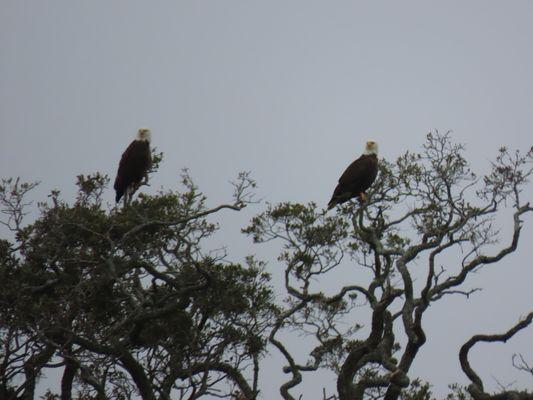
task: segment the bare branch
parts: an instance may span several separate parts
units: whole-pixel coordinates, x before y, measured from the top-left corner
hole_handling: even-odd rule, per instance
[[[486,342],[490,343],[497,342],[506,342],[510,339],[517,333],[530,325],[533,320],[533,311],[524,319],[519,322],[506,332],[502,334],[484,335],[475,335],[466,342],[461,348],[459,354],[459,358],[462,369],[472,383],[468,389],[470,393],[476,400],[487,399],[513,398],[520,399],[533,399],[533,392],[532,394],[513,392],[506,392],[495,395],[489,395],[484,392],[483,383],[481,379],[472,368],[468,359],[468,354],[472,347],[481,342]]]

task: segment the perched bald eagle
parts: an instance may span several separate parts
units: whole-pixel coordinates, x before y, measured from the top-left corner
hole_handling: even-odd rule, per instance
[[[132,196],[140,185],[143,178],[147,177],[147,173],[150,168],[152,163],[150,146],[151,132],[148,128],[141,128],[138,132],[136,139],[129,145],[122,155],[119,165],[117,175],[114,184],[114,188],[116,192],[116,202],[118,203],[124,194],[125,204],[128,204]]]
[[[336,204],[341,204],[355,197],[359,197],[361,202],[367,201],[364,192],[373,184],[378,172],[378,158],[377,160],[378,147],[377,143],[373,141],[367,141],[364,153],[357,159],[349,165],[339,179],[338,184],[335,189],[331,199],[328,204],[328,210],[333,208]]]

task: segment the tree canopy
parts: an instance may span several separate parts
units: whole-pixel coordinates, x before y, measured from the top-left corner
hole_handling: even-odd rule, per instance
[[[37,218],[27,222],[31,193],[37,184],[8,178],[0,186],[1,222],[9,234],[0,243],[0,399],[35,399],[38,379],[50,369],[61,370],[59,381],[44,395],[48,399],[190,399],[220,397],[249,400],[262,398],[261,388],[270,372],[262,366],[269,353],[279,352],[285,361],[279,367],[287,377],[278,390],[285,400],[294,399],[305,374],[315,374],[326,368],[336,375],[337,387],[327,387],[319,396],[330,399],[432,399],[429,387],[411,375],[411,367],[426,339],[423,318],[432,304],[450,295],[470,296],[476,292],[474,271],[497,267],[499,262],[518,248],[525,215],[533,210],[522,194],[533,171],[533,147],[524,153],[502,148],[485,175],[472,172],[462,145],[454,143],[448,134],[430,133],[420,153],[408,151],[393,162],[381,159],[378,179],[368,191],[366,203],[351,202],[328,212],[313,203],[268,204],[241,231],[258,245],[268,242],[280,252],[274,260],[259,260],[252,254],[238,262],[223,250],[212,251],[204,244],[219,228],[211,221],[224,208],[236,213],[253,202],[255,183],[246,172],[235,179],[233,200],[211,208],[185,170],[180,188],[149,195],[141,193],[125,208],[105,205],[102,196],[109,188],[109,179],[99,173],[77,176],[78,194],[74,202],[63,200],[59,191],[53,191],[46,202],[39,203]],[[466,388],[457,388],[453,398],[494,399],[533,399],[532,392],[502,389],[499,393],[488,393],[467,354],[478,342],[505,342],[532,323],[533,311],[504,333],[473,335],[458,352],[461,367],[471,384]],[[307,335],[305,358],[294,352],[285,332]],[[284,298],[275,297],[270,274],[282,274]],[[533,375],[525,356],[512,358],[517,371]],[[513,227],[509,237],[500,234],[494,224],[508,217]],[[162,157],[155,155],[154,174]],[[367,314],[353,312],[364,306]]]

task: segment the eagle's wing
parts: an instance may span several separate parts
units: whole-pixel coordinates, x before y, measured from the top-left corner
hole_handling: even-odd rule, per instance
[[[351,198],[356,196],[365,191],[373,182],[377,174],[377,159],[372,156],[362,155],[348,166],[339,179],[338,184],[335,189],[331,199],[328,205],[328,209],[332,208],[337,204],[343,203]]]
[[[114,188],[116,192],[116,201],[118,202],[129,186],[133,184],[139,184],[150,168],[152,163],[150,149],[148,142],[142,141],[134,140],[127,148],[122,155],[120,160],[116,178],[114,184]]]
[[[361,177],[371,172],[371,165],[369,164],[367,156],[362,155],[348,166],[339,179],[340,186],[350,185]]]
[[[136,141],[132,141],[123,153],[120,160],[116,177],[114,185],[114,188],[117,189],[117,186],[121,184],[124,179],[124,175],[127,169],[130,160],[136,146]]]

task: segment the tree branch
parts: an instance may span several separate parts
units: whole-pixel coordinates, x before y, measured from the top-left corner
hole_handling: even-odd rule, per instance
[[[472,383],[468,389],[469,392],[475,400],[481,400],[506,398],[523,399],[533,399],[533,393],[529,394],[525,393],[511,392],[507,392],[495,395],[490,395],[485,392],[484,391],[483,383],[481,379],[472,368],[469,362],[468,357],[469,352],[473,346],[480,342],[486,342],[490,343],[495,342],[506,342],[518,332],[530,325],[533,320],[533,312],[530,312],[526,318],[519,322],[505,333],[501,334],[487,335],[475,335],[462,346],[459,353],[459,358],[462,369]]]

